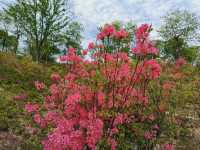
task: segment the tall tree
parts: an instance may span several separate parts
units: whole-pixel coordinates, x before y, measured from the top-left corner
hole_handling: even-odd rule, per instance
[[[68,0],[17,0],[17,2],[13,5],[9,6],[8,10],[9,9],[16,13],[9,13],[13,18],[17,16],[17,19],[15,20],[19,25],[27,39],[31,44],[31,53],[33,57],[34,60],[39,61],[43,58],[46,53],[45,47],[46,47],[48,43],[57,43],[59,38],[63,33],[65,29],[69,27],[69,25],[73,22],[72,18],[73,20],[72,14],[70,8],[70,4]]]
[[[13,48],[15,55],[18,51],[19,42],[21,35],[22,37],[22,29],[20,28],[19,19],[18,11],[16,11],[16,7],[14,6],[15,7],[10,7],[4,12],[5,16],[5,19],[9,20],[9,29],[10,27],[9,31],[17,38],[15,38],[16,40],[15,47]]]
[[[159,33],[163,40],[161,45],[159,46],[163,46],[162,49],[162,54],[166,56],[167,57],[169,56],[175,59],[182,56],[183,57],[186,52],[183,51],[188,50],[189,44],[192,41],[197,40],[198,37],[196,36],[199,28],[199,21],[197,16],[193,13],[187,12],[189,11],[183,11],[177,10],[172,12],[171,12],[164,16],[164,23],[161,27],[159,31]]]

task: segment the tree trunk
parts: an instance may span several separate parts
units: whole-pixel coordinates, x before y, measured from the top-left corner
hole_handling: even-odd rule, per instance
[[[2,51],[4,51],[6,43],[6,39],[4,37],[2,45]]]
[[[20,35],[18,33],[16,39],[16,44],[14,48],[14,53],[17,54],[18,50],[19,41]]]

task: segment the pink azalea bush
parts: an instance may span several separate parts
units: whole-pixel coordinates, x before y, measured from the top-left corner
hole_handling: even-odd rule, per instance
[[[51,75],[52,83],[44,93],[44,100],[42,104],[26,104],[25,108],[27,112],[32,113],[34,122],[42,129],[47,129],[48,135],[41,141],[45,150],[62,150],[105,149],[110,149],[114,150],[120,147],[130,146],[131,148],[136,147],[146,149],[152,149],[157,139],[161,133],[161,123],[165,112],[161,110],[160,101],[152,101],[148,87],[151,81],[158,79],[161,73],[161,67],[157,61],[148,56],[158,54],[158,49],[155,48],[149,37],[150,31],[152,30],[151,26],[144,24],[137,28],[135,35],[136,37],[136,44],[134,48],[130,48],[131,53],[136,59],[135,63],[127,53],[121,51],[121,42],[124,38],[128,38],[128,34],[124,28],[118,30],[112,25],[105,25],[97,36],[97,43],[90,43],[87,50],[83,50],[83,55],[89,53],[95,50],[91,57],[91,61],[85,59],[77,55],[75,49],[70,48],[65,56],[61,56],[61,61],[67,62],[67,74],[63,77],[56,73]],[[120,44],[113,54],[108,52],[108,45],[112,44],[112,40],[117,40]],[[46,90],[45,84],[37,81],[35,85],[38,91]],[[135,128],[138,124],[142,130],[141,132]],[[166,146],[166,149],[170,149],[170,146]],[[123,142],[129,143],[124,145]],[[144,141],[142,144],[140,141]]]

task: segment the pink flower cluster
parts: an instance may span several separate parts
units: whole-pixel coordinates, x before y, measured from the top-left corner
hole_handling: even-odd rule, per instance
[[[41,82],[37,81],[36,80],[35,85],[36,89],[39,91],[43,90],[45,88],[45,84]]]
[[[169,143],[167,144],[166,144],[162,147],[164,147],[164,150],[174,150],[174,148],[173,144]]]
[[[51,76],[51,80],[57,82],[61,80],[61,78],[59,74],[57,73],[53,73]]]
[[[144,67],[143,68],[145,71],[145,75],[147,78],[154,79],[158,78],[160,76],[161,68],[157,61],[153,59],[152,60],[148,60],[144,62]]]
[[[128,32],[124,29],[123,28],[118,31],[113,25],[107,24],[101,29],[101,31],[97,36],[97,40],[102,40],[107,37],[113,37],[117,39],[123,39],[128,37]]]
[[[97,52],[95,55],[94,60],[90,61],[84,59],[76,55],[76,50],[69,47],[67,55],[62,56],[60,60],[70,62],[67,64],[68,72],[63,78],[57,73],[52,74],[51,78],[54,83],[49,86],[49,93],[43,97],[45,97],[44,103],[40,106],[33,104],[26,104],[25,109],[29,112],[34,114],[34,120],[41,128],[45,128],[49,125],[53,126],[46,138],[42,142],[45,150],[65,150],[63,149],[77,150],[90,149],[95,150],[102,140],[106,141],[108,147],[113,150],[117,149],[118,141],[114,136],[120,132],[119,126],[128,126],[139,120],[143,122],[144,115],[137,115],[147,108],[149,104],[147,90],[148,83],[160,76],[161,68],[157,61],[152,59],[150,60],[146,57],[142,57],[142,59],[138,59],[136,65],[133,65],[131,58],[124,52],[118,52],[110,54],[105,51]],[[137,44],[137,53],[144,55],[147,54],[153,54],[157,53],[157,49],[155,49],[149,40],[149,34],[151,27],[147,25],[143,25],[136,30]],[[111,36],[120,39],[126,38],[129,34],[123,29],[117,30],[111,25],[106,25],[97,36],[98,40]],[[160,129],[157,125],[144,134],[144,138],[149,140],[153,137],[156,138],[156,131]],[[106,48],[103,46],[90,43],[87,50],[90,50],[101,47],[102,48]],[[41,91],[46,86],[42,83],[36,82],[36,88]],[[147,117],[149,122],[153,122],[156,118],[153,114]],[[136,107],[134,106],[140,107],[140,110],[130,109]],[[42,109],[42,113],[38,112]]]
[[[12,98],[15,100],[23,100],[27,99],[28,95],[24,93],[17,95]]]
[[[39,110],[39,105],[37,104],[33,104],[29,103],[25,105],[25,110],[30,113],[34,112],[38,112]]]
[[[150,28],[152,27],[147,24],[144,24],[142,25],[137,29],[135,34],[136,42],[136,47],[132,49],[132,52],[137,55],[156,54],[158,54],[158,49],[154,47],[154,46],[153,42],[149,39],[149,33],[152,29]]]
[[[187,63],[185,59],[181,57],[177,59],[175,64],[177,68],[178,66],[178,68],[186,64]]]

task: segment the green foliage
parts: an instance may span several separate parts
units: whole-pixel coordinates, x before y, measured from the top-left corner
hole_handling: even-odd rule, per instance
[[[10,51],[14,52],[16,54],[18,51],[19,42],[22,32],[19,26],[18,22],[19,18],[15,10],[16,9],[10,8],[7,10],[5,10],[0,13],[0,20],[1,20],[0,22],[2,30],[6,31],[8,33],[12,35],[10,36],[8,36],[8,45],[7,43],[8,48],[6,48]]]
[[[161,27],[159,31],[161,37],[166,40],[169,40],[176,37],[176,38],[180,38],[187,41],[195,38],[195,36],[194,36],[197,32],[199,27],[199,23],[198,18],[194,13],[191,13],[185,10],[184,11],[178,10],[176,10],[169,13],[163,17],[164,19],[164,23]]]
[[[194,62],[197,56],[197,51],[196,47],[193,47],[189,46],[189,42],[190,42],[197,39],[197,34],[199,27],[199,21],[196,15],[187,11],[183,11],[177,10],[167,14],[164,18],[164,23],[161,27],[159,31],[160,36],[162,37],[162,41],[157,41],[157,44],[161,50],[161,56],[167,58],[171,58],[176,59],[180,57],[184,57],[190,62]]]
[[[186,59],[187,61],[192,63],[195,62],[199,54],[198,53],[199,47],[197,46],[188,46],[183,39],[177,38],[176,40],[175,38],[167,41],[157,41],[157,45],[160,50],[160,55],[162,58],[179,59],[177,58],[182,57]]]
[[[16,53],[16,50],[15,49],[18,44],[17,41],[16,37],[12,35],[9,35],[7,31],[3,30],[0,30],[0,51],[7,52],[12,52]]]
[[[69,1],[63,0],[39,0],[41,1],[29,0],[26,1],[22,0],[17,0],[14,4],[5,9],[6,14],[12,21],[13,26],[17,29],[15,33],[18,41],[22,33],[25,38],[27,42],[28,48],[26,49],[29,54],[31,54],[32,58],[37,61],[48,60],[50,56],[51,56],[58,52],[58,45],[60,46],[66,44],[69,46],[73,46],[80,47],[80,25],[72,19],[73,17]],[[68,40],[67,42],[63,43],[62,37]]]
[[[64,33],[62,38],[63,42],[67,48],[72,47],[78,49],[76,50],[80,50],[81,48],[81,41],[82,37],[81,32],[84,30],[82,25],[77,22],[74,22],[70,24],[68,29],[66,29],[65,34]]]
[[[185,59],[189,62],[194,62],[198,56],[199,47],[198,46],[194,46],[192,47],[187,47],[183,49],[185,50],[183,50],[181,55],[183,56],[181,57],[187,58]]]

